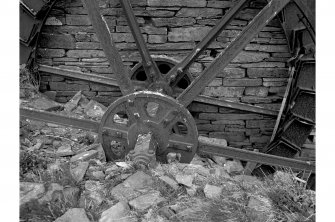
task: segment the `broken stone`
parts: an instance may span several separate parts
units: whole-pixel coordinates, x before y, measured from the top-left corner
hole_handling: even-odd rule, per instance
[[[263,222],[272,220],[274,216],[272,212],[274,211],[271,208],[271,202],[267,198],[259,196],[251,196],[248,203],[248,207],[246,212],[248,216],[248,218],[252,218],[253,221]]]
[[[43,184],[38,183],[24,182],[20,182],[20,206],[24,204],[29,202],[34,199],[39,199],[44,193],[45,192],[45,188]]]
[[[72,148],[70,144],[66,144],[61,146],[57,149],[56,155],[59,157],[69,156],[74,155],[74,151],[73,153]]]
[[[105,190],[103,184],[102,184],[98,181],[89,180],[85,182],[85,193],[87,198],[91,200],[98,206],[105,200]]]
[[[42,94],[47,97],[49,99],[55,101],[57,93],[56,91],[47,91]]]
[[[224,165],[227,161],[225,157],[217,156],[213,156],[213,160],[216,161],[214,162],[221,166],[225,166]]]
[[[130,209],[127,203],[123,201],[121,201],[116,204],[103,212],[102,213],[99,222],[126,222],[131,221],[131,217],[128,215],[130,211]]]
[[[152,191],[148,193],[138,197],[134,199],[129,202],[129,205],[136,210],[140,211],[144,211],[148,209],[152,206],[160,204],[161,202],[165,201],[165,198],[161,197],[159,191]]]
[[[85,210],[82,208],[74,208],[67,210],[65,214],[55,220],[54,222],[90,222],[90,221],[87,217]]]
[[[196,185],[192,184],[193,185],[189,188],[186,188],[187,194],[190,196],[194,196],[196,194],[197,190],[198,187]]]
[[[70,162],[83,161],[87,161],[94,158],[97,158],[98,154],[98,151],[96,150],[90,150],[88,151],[87,151],[80,153],[76,155],[71,158]]]
[[[194,175],[196,173],[203,176],[206,176],[210,174],[210,170],[206,168],[201,165],[189,164],[187,164],[182,170],[185,174]]]
[[[146,174],[142,171],[137,171],[137,172],[126,179],[123,183],[123,184],[125,187],[129,187],[133,189],[142,189],[148,187],[149,187],[153,184],[153,180],[152,177]]]
[[[43,145],[43,141],[42,141],[38,139],[37,138],[37,143],[33,146],[32,146],[27,149],[28,151],[32,151],[40,149]]]
[[[76,155],[77,154],[87,151],[92,150],[97,148],[99,148],[97,147],[102,145],[99,143],[94,143],[88,146],[85,146],[75,151]]]
[[[72,206],[77,206],[80,194],[79,193],[80,191],[78,187],[65,187],[63,190],[63,194],[65,203],[69,203]]]
[[[79,102],[82,97],[82,95],[81,91],[79,91],[72,97],[74,98],[70,98],[72,99],[64,105],[64,110],[70,112],[74,110],[78,105]]]
[[[223,188],[221,187],[214,186],[212,185],[206,184],[204,188],[204,192],[206,197],[211,199],[218,198],[219,198],[222,192]]]
[[[52,200],[54,192],[58,191],[62,191],[63,190],[63,186],[60,185],[56,183],[51,183],[49,186],[47,191],[43,197],[42,197],[38,200],[40,204],[41,203],[50,202]]]
[[[158,210],[158,214],[168,219],[173,218],[171,217],[175,216],[175,212],[169,207],[167,206],[165,206],[163,207]]]
[[[258,186],[262,186],[262,182],[256,177],[248,175],[237,175],[233,177],[234,180],[238,182],[243,184],[244,186],[249,187]]]
[[[101,171],[96,171],[92,172],[92,179],[97,180],[101,180],[105,178],[105,174]]]
[[[173,179],[167,176],[162,176],[158,178],[163,181],[168,185],[175,190],[177,190],[179,187],[178,183]]]
[[[104,114],[107,109],[105,106],[93,100],[92,100],[85,106],[84,110],[85,114],[89,116],[94,118],[99,117],[101,118]]]
[[[235,174],[242,173],[244,169],[240,161],[229,161],[224,164],[224,169],[230,174]]]
[[[73,178],[76,182],[80,182],[84,177],[87,169],[89,165],[89,163],[87,162],[78,162],[78,163],[77,167],[76,167],[72,169],[70,169],[70,172]]]
[[[211,174],[213,174],[217,177],[230,178],[230,176],[224,168],[220,166],[216,166],[213,170],[215,171]]]
[[[129,169],[131,167],[128,163],[124,162],[116,162],[115,164],[120,167],[125,169]]]
[[[110,167],[105,170],[105,174],[109,175],[110,174],[118,171],[119,168],[115,165],[114,165]]]
[[[122,184],[120,184],[116,186],[112,188],[112,189],[110,192],[114,199],[121,201],[128,201],[137,197],[141,195],[142,194],[138,191],[136,191],[129,187],[126,187]]]
[[[36,109],[41,110],[50,111],[54,111],[59,110],[63,108],[63,105],[54,101],[50,100],[44,96],[42,96],[29,103],[29,106]]]
[[[192,186],[193,178],[194,180],[194,175],[189,175],[177,174],[175,180],[176,178],[176,181],[180,184],[182,184],[188,187],[191,187]]]

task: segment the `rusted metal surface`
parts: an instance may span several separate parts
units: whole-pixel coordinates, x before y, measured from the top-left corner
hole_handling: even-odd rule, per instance
[[[154,138],[153,137],[152,133],[147,133],[149,134],[142,135],[138,135],[136,144],[135,145],[134,149],[129,152],[129,156],[131,160],[138,164],[140,164],[146,166],[154,166],[156,162],[156,158],[155,157],[156,153],[157,145]]]
[[[292,82],[293,81],[293,77],[295,72],[295,67],[290,67],[289,74],[289,78],[283,98],[281,105],[281,107],[279,113],[277,117],[276,123],[271,137],[270,142],[273,141],[274,138],[277,132],[280,122],[282,118],[282,116],[284,109],[287,104],[286,101],[290,91]]]
[[[229,108],[247,111],[255,113],[257,113],[272,116],[277,116],[278,114],[278,112],[273,110],[265,109],[265,108],[247,104],[219,99],[214,98],[206,96],[200,95],[194,99],[194,101],[201,102],[206,104],[210,104],[219,106]]]
[[[164,80],[156,64],[150,55],[149,51],[146,46],[144,39],[141,33],[140,29],[133,11],[129,0],[122,0],[120,2],[126,16],[126,18],[128,22],[129,27],[132,33],[141,56],[144,69],[147,76],[148,81],[151,83],[160,81]]]
[[[128,71],[124,65],[123,65],[121,57],[114,43],[107,23],[100,13],[99,10],[97,1],[86,0],[82,0],[88,12],[89,17],[95,30],[104,52],[109,62],[112,69],[116,76],[116,79],[119,84],[122,94],[125,95],[134,92],[134,87],[129,77]]]
[[[205,36],[203,40],[198,43],[197,45],[187,57],[181,62],[174,67],[165,77],[166,81],[170,84],[171,80],[173,85],[179,84],[178,83],[186,73],[185,71],[190,67],[190,66],[199,56],[222,31],[229,23],[234,17],[249,1],[250,0],[240,0],[229,10],[215,27],[209,31],[209,33]]]
[[[56,1],[54,0],[47,1],[37,0],[22,0],[19,5],[20,9],[20,64],[26,64],[30,66],[34,59],[40,32],[42,27],[45,22],[48,15],[51,9]]]
[[[188,88],[184,90],[182,94],[178,96],[177,100],[185,106],[189,105],[204,88],[213,80],[220,70],[223,70],[244,48],[254,37],[257,33],[261,31],[269,21],[281,11],[290,0],[271,0],[261,11],[249,24],[224,50],[212,63],[212,64],[203,71],[191,84]]]
[[[137,141],[138,135],[151,133],[157,144],[156,157],[159,162],[166,162],[167,153],[180,153],[181,157],[180,161],[184,163],[189,163],[195,154],[197,147],[198,136],[195,122],[188,110],[178,103],[172,98],[162,94],[149,91],[140,91],[117,99],[108,109],[105,113],[102,119],[99,131],[99,137],[106,154],[106,158],[113,160],[123,158],[128,152],[134,148]],[[124,153],[113,152],[112,145],[114,140],[124,147]],[[177,125],[181,132],[176,132],[173,128]]]
[[[23,118],[34,120],[47,122],[74,128],[84,129],[85,130],[97,133],[100,123],[95,121],[83,119],[80,119],[49,112],[43,111],[38,111],[33,109],[27,108],[20,108],[20,117]]]
[[[51,74],[65,77],[78,79],[82,80],[110,86],[119,86],[119,85],[115,79],[93,74],[76,71],[55,67],[44,65],[39,65],[38,71],[42,72],[51,73]]]
[[[214,143],[210,143],[205,137],[199,137],[199,153],[213,155],[228,157],[236,159],[265,164],[272,166],[291,167],[289,168],[300,170],[307,170],[315,172],[315,164],[311,162],[307,162],[299,160],[277,156],[240,149],[229,147],[224,147]]]

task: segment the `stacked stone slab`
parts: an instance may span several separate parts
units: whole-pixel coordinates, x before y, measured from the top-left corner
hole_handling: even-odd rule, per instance
[[[288,78],[288,70],[285,62],[290,56],[285,36],[278,19],[273,19],[224,70],[220,70],[219,74],[204,90],[202,94],[207,96],[255,105],[274,110],[279,109]],[[151,54],[158,55],[181,61],[209,31],[234,3],[230,1],[198,0],[132,0],[132,5],[143,35]],[[112,77],[114,76],[88,17],[87,12],[80,0],[59,0],[51,12],[43,28],[38,51],[38,62],[44,64],[63,68]],[[192,103],[189,108],[197,121],[200,134],[215,137],[227,139],[229,145],[244,148],[262,148],[269,141],[276,118],[242,111],[197,103]],[[80,89],[86,97],[102,103],[106,106],[122,95],[118,87],[109,87],[91,83],[52,76],[42,73],[41,78],[41,91],[57,91],[56,101],[61,102],[67,102]],[[125,65],[131,68],[141,60],[118,0],[99,0],[99,6],[109,26]],[[194,76],[199,75],[214,59],[241,31],[266,3],[262,1],[251,1],[247,8],[240,12],[231,23],[196,61],[190,68],[190,73]]]

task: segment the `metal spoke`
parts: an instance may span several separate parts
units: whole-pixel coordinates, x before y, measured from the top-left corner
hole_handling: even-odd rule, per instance
[[[206,35],[202,41],[197,44],[197,45],[187,57],[181,62],[174,67],[166,74],[165,78],[166,82],[170,83],[170,81],[173,81],[173,86],[175,86],[182,78],[185,74],[185,70],[187,70],[192,63],[196,60],[207,47],[222,31],[229,23],[234,17],[246,4],[250,0],[240,0],[235,6],[231,8],[214,28],[210,30],[210,32]]]
[[[150,83],[158,81],[162,81],[163,78],[156,64],[150,55],[145,43],[135,16],[129,0],[121,0],[120,2],[126,16],[127,21],[129,26],[132,33],[140,54],[142,58],[142,62],[144,70]]]
[[[272,18],[277,15],[278,12],[282,10],[289,1],[290,0],[271,0],[261,11],[250,23],[225,49],[213,62],[209,67],[208,67],[194,80],[192,82],[177,99],[179,102],[185,106],[189,105],[203,90],[215,77],[218,73],[220,71],[224,69],[243,49],[254,37],[257,33],[261,31]]]
[[[77,128],[95,132],[97,133],[100,125],[100,122],[90,120],[74,118],[53,113],[26,108],[20,108],[20,114],[21,118],[25,118],[33,120],[42,121],[61,125],[69,127]]]
[[[116,77],[116,79],[119,84],[122,94],[125,95],[134,92],[134,88],[128,74],[128,71],[122,62],[122,59],[117,49],[114,44],[109,28],[106,21],[102,16],[99,11],[98,4],[97,6],[97,1],[87,0],[82,0],[88,12],[89,17],[96,32],[98,39],[99,39],[104,52]]]

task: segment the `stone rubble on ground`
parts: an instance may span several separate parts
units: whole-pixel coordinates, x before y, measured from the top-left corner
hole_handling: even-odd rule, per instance
[[[148,171],[134,170],[131,162],[122,162],[106,163],[100,154],[104,154],[101,145],[96,142],[79,146],[79,137],[85,134],[77,130],[68,130],[61,126],[44,124],[35,127],[35,134],[37,139],[33,141],[25,137],[22,141],[30,152],[48,152],[57,154],[57,161],[48,165],[48,170],[54,174],[62,172],[62,163],[70,163],[70,174],[75,184],[65,186],[51,181],[46,183],[20,182],[20,207],[24,207],[28,203],[34,200],[42,204],[52,201],[60,193],[67,206],[73,206],[54,221],[59,222],[89,222],[87,207],[88,203],[102,208],[97,218],[99,222],[121,222],[150,221],[166,221],[182,213],[187,214],[187,210],[183,209],[180,204],[166,205],[170,200],[166,198],[163,187],[157,187],[156,182],[165,184],[168,189],[169,195],[174,193],[178,194],[175,198],[187,197],[196,199],[203,192],[205,201],[219,198],[223,191],[230,191],[235,199],[242,198],[240,185],[252,189],[257,186],[261,186],[263,182],[253,176],[243,175],[243,167],[240,161],[231,161],[223,157],[214,156],[210,159],[200,157],[196,155],[190,164],[185,164],[174,161],[168,165],[158,164],[155,168]],[[98,103],[85,100],[84,96],[78,92],[65,108],[69,113],[81,109],[85,114],[93,118],[101,118],[106,108]],[[272,208],[269,199],[259,196],[250,196],[246,206],[247,214],[259,221],[269,221],[273,215],[269,213]],[[290,184],[293,175],[279,172],[274,175],[275,180]],[[54,137],[44,137],[45,133]],[[215,142],[226,144],[224,140]],[[69,140],[77,141],[69,144]],[[209,177],[213,180],[209,182]],[[181,196],[178,192],[183,192]]]

